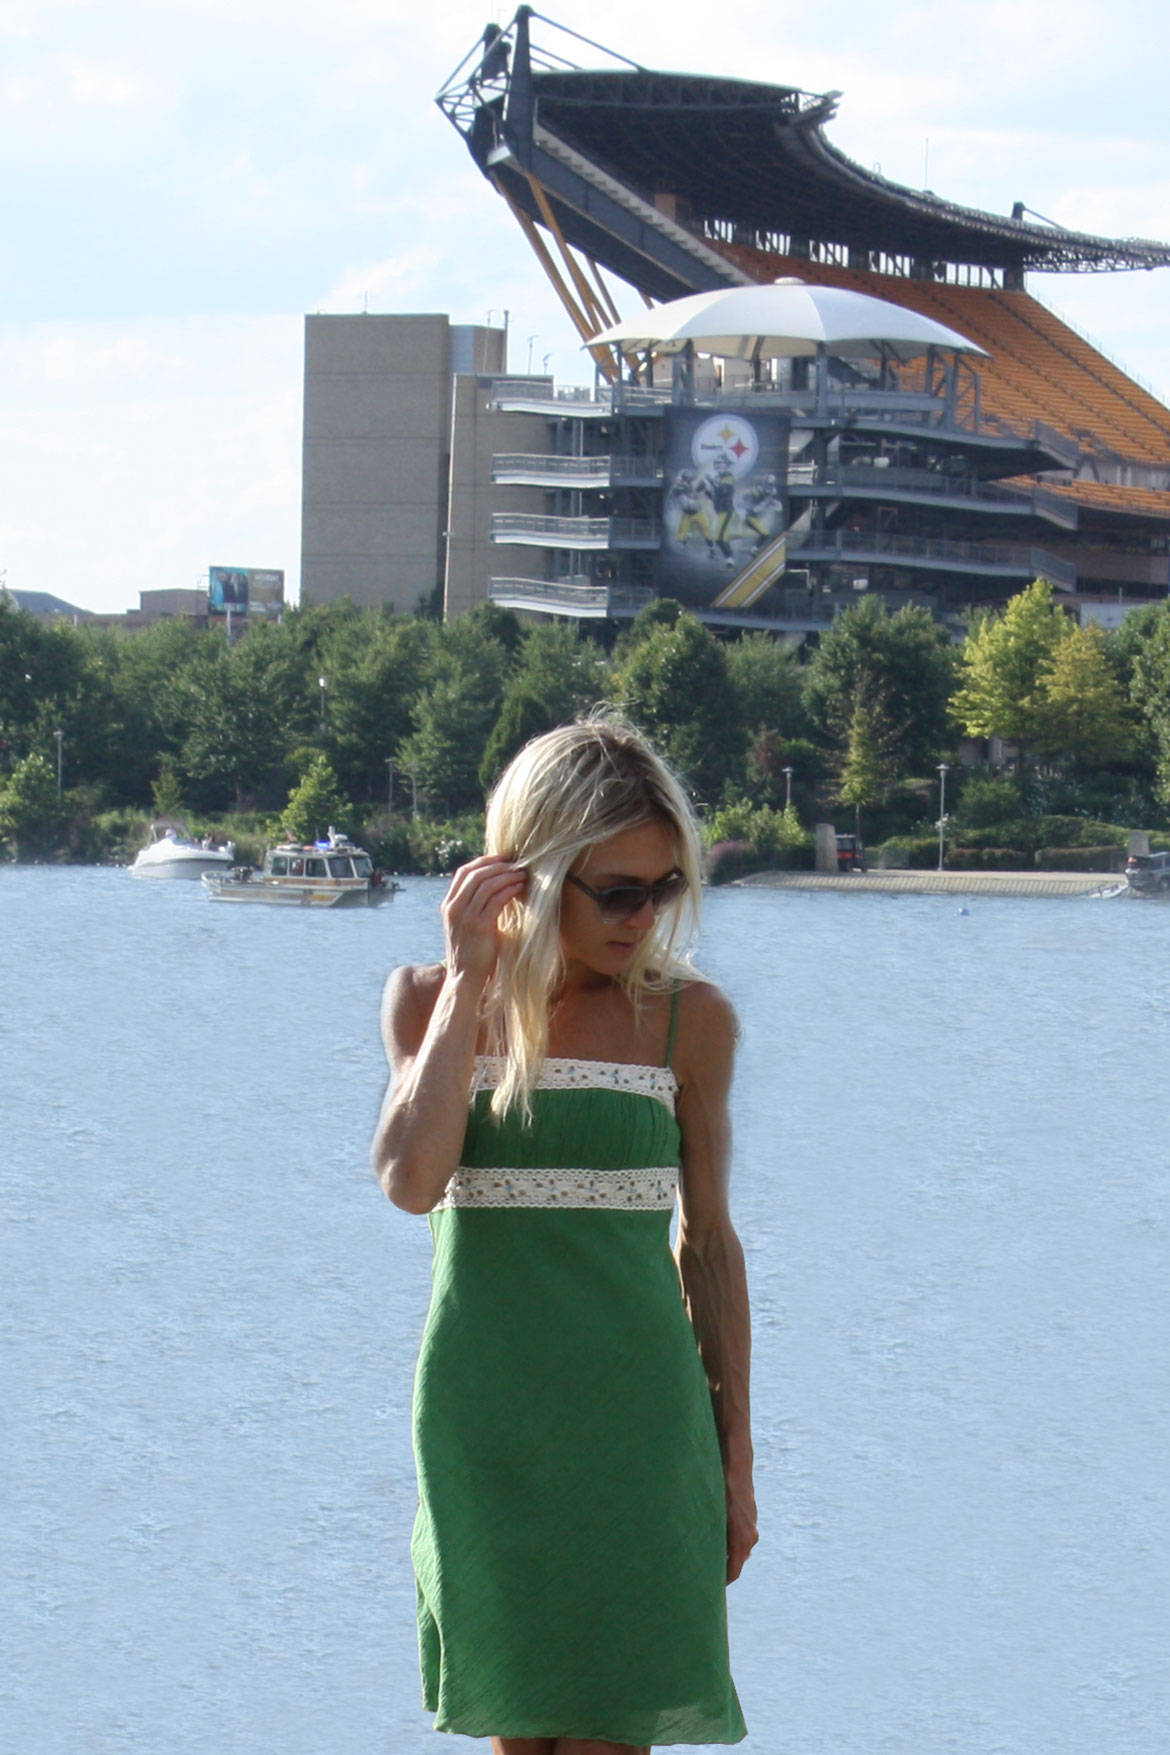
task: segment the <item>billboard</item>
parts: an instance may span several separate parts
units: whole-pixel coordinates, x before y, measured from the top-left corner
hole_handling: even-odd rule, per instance
[[[213,615],[242,615],[279,618],[284,606],[284,570],[212,566],[209,570],[209,613]]]
[[[789,424],[784,414],[724,412],[671,408],[665,413],[664,495],[663,535],[659,563],[659,591],[695,606],[748,607],[784,574]]]

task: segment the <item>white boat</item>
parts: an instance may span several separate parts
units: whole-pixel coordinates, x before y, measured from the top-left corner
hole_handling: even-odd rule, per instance
[[[370,906],[382,902],[402,887],[376,870],[368,853],[331,829],[327,839],[312,844],[282,843],[268,849],[262,870],[240,865],[225,873],[208,871],[202,878],[211,899],[218,901],[309,907]]]
[[[139,852],[129,869],[133,877],[157,879],[199,879],[207,872],[225,872],[231,869],[235,858],[235,845],[231,842],[217,846],[210,837],[201,840],[190,837],[185,824],[175,819],[161,819],[151,824],[151,840]]]

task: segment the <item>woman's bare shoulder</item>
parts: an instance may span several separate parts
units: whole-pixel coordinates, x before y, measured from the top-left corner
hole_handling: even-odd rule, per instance
[[[680,1082],[684,1083],[705,1071],[730,1066],[738,1036],[738,1022],[733,1006],[724,992],[714,983],[700,980],[687,982],[679,989],[676,1045],[673,1063]]]
[[[701,979],[684,982],[679,989],[678,1011],[680,1028],[685,1024],[690,1028],[726,1028],[734,1034],[738,1027],[735,1011],[726,994],[715,983]]]
[[[444,965],[403,965],[393,968],[384,986],[380,1011],[381,1034],[391,1064],[412,1056],[420,1046],[445,977]]]

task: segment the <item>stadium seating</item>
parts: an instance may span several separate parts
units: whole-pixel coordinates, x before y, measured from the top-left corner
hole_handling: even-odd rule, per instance
[[[815,283],[844,286],[909,307],[952,327],[987,350],[991,357],[980,365],[983,414],[1026,429],[1035,420],[1043,421],[1077,441],[1085,451],[1106,451],[1131,460],[1164,466],[1170,451],[1170,411],[1027,292],[907,279],[773,254],[744,246],[722,245],[723,253],[762,282],[790,274]],[[1122,489],[1117,504],[1133,505],[1132,490]]]

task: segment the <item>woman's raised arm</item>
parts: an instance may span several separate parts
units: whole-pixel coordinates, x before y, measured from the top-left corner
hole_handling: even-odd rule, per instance
[[[382,1010],[382,1032],[391,1072],[372,1147],[373,1166],[389,1199],[409,1212],[426,1213],[436,1205],[458,1164],[464,1136],[484,989],[493,971],[498,949],[500,915],[505,906],[523,893],[526,877],[522,869],[494,856],[484,856],[458,869],[441,908],[447,948],[444,965],[430,968],[403,967],[395,970],[387,984]]]
[[[678,1115],[682,1136],[682,1168],[677,1258],[683,1291],[709,1384],[723,1458],[727,1498],[728,1582],[737,1578],[757,1539],[750,1418],[750,1320],[743,1251],[731,1222],[728,1203],[730,1132],[728,1105],[734,1059],[735,1023],[731,1005],[715,987],[696,983],[682,993],[675,1067],[679,1082]]]

